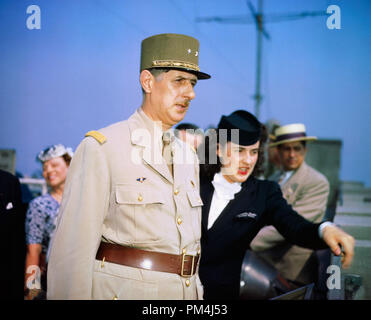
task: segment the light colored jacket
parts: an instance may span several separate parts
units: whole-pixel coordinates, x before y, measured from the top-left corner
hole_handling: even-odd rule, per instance
[[[322,174],[304,162],[299,168],[281,188],[284,197],[294,210],[311,222],[317,223],[321,222],[325,214],[329,191],[329,184],[327,178]],[[312,250],[288,244],[281,234],[272,226],[265,226],[257,235],[251,243],[251,249],[255,251],[261,251],[271,249],[267,254],[271,257],[271,261],[284,277],[291,280],[296,280],[302,270],[313,251]]]
[[[52,242],[48,268],[48,299],[202,299],[202,287],[197,274],[188,279],[175,274],[139,269],[96,260],[95,256],[101,240],[151,251],[180,254],[184,248],[189,255],[196,255],[200,248],[202,202],[199,193],[198,158],[189,146],[178,139],[174,143],[174,179],[161,155],[162,132],[154,127],[148,128],[149,119],[139,108],[128,120],[114,124],[98,131],[106,137],[106,142],[100,143],[92,137],[86,137],[77,148],[68,173],[55,236]]]

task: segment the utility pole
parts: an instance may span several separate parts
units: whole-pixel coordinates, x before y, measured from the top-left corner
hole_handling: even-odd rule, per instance
[[[263,14],[263,0],[258,0],[258,10],[256,11],[250,1],[247,1],[247,5],[251,12],[253,19],[249,16],[245,15],[238,15],[222,17],[215,16],[211,17],[198,17],[194,20],[197,22],[214,22],[228,24],[248,24],[255,23],[257,30],[257,43],[256,66],[256,76],[255,93],[253,97],[255,101],[255,115],[259,120],[260,112],[260,105],[262,100],[261,89],[261,67],[262,45],[262,39],[263,35],[269,41],[270,37],[264,26],[265,23],[270,23],[301,19],[307,17],[323,16],[328,15],[326,11],[317,11],[286,14],[275,14],[267,15]]]
[[[256,86],[254,98],[255,100],[255,115],[259,120],[260,112],[260,106],[262,97],[261,96],[260,92],[261,74],[261,60],[262,46],[263,24],[263,0],[258,0],[258,11],[255,15],[252,7],[251,5],[250,9],[256,20],[257,34],[257,41],[256,74]],[[247,4],[250,5],[250,2]]]

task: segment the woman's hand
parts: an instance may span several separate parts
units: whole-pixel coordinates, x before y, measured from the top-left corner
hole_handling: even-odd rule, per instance
[[[330,248],[336,256],[342,255],[342,260],[341,258],[343,268],[348,268],[351,264],[354,254],[354,249],[355,241],[353,237],[339,228],[334,225],[326,225],[322,231],[323,239]]]

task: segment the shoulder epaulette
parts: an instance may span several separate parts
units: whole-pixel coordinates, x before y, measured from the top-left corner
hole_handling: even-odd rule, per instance
[[[90,131],[85,134],[85,138],[86,137],[90,136],[94,138],[101,144],[103,144],[107,139],[103,134],[97,131],[93,130],[94,131]]]

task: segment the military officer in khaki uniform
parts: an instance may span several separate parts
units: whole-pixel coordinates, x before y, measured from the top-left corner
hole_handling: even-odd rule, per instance
[[[187,144],[174,137],[170,128],[184,118],[190,102],[195,96],[194,87],[198,79],[209,79],[209,75],[200,71],[198,65],[199,45],[197,40],[189,36],[174,34],[162,34],[147,38],[142,42],[140,80],[143,91],[143,104],[128,120],[119,122],[97,131],[88,132],[77,149],[68,174],[57,227],[49,258],[47,299],[202,299],[202,288],[198,275],[198,264],[200,252],[201,214],[202,201],[199,196],[198,157]]]

